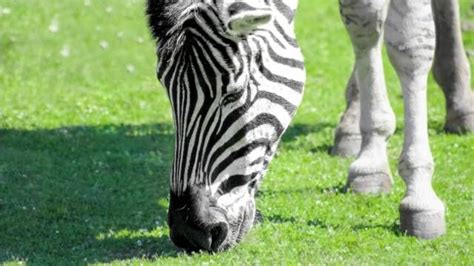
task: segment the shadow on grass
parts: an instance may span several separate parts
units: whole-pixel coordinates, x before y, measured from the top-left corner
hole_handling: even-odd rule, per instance
[[[169,170],[173,152],[174,133],[171,124],[153,124],[149,125],[125,125],[83,126],[32,130],[0,129],[0,263],[15,260],[24,260],[34,264],[80,264],[92,262],[107,262],[126,259],[177,256],[177,251],[169,240],[166,222],[169,186]],[[298,135],[315,133],[335,125],[323,123],[315,126],[297,125],[290,127],[283,141],[290,142]]]
[[[264,221],[271,223],[278,224],[287,224],[285,223],[295,224],[301,222],[305,223],[307,226],[330,230],[336,230],[341,229],[341,225],[332,225],[320,219],[315,219],[307,221],[300,221],[294,217],[290,217],[279,215],[271,215],[273,216],[264,217]],[[375,229],[382,229],[390,232],[398,236],[402,236],[404,235],[401,231],[398,223],[395,221],[391,224],[357,224],[350,227],[352,231],[356,232]]]
[[[296,223],[297,221],[297,219],[293,217],[287,217],[280,215],[271,215],[273,216],[264,217],[264,221],[267,221],[271,223],[281,224],[290,223]]]
[[[335,129],[336,125],[335,123],[325,122],[319,122],[321,123],[309,124],[298,124],[298,123],[291,126],[287,129],[282,139],[283,142],[290,142],[294,140],[299,137],[311,134],[319,133],[326,130],[331,129]]]
[[[395,221],[391,224],[359,224],[352,227],[352,230],[356,231],[362,231],[374,229],[380,229],[378,228],[391,232],[397,236],[403,236],[404,234],[401,230],[398,222]]]
[[[168,237],[166,222],[169,168],[173,149],[173,131],[171,125],[165,124],[140,125],[73,127],[46,130],[30,130],[0,129],[0,263],[17,259],[24,260],[34,264],[79,264],[89,262],[109,262],[114,260],[161,256],[173,256],[177,254]]]
[[[324,122],[320,122],[313,125],[303,124],[295,124],[289,127],[283,136],[282,141],[285,145],[286,150],[294,148],[301,148],[301,143],[297,139],[312,134],[320,134],[322,133],[327,134],[329,130],[332,135],[332,132],[336,127],[335,123]],[[332,147],[332,143],[322,143],[318,146],[316,146],[309,149],[310,153],[326,154],[330,154]]]
[[[336,185],[330,186],[318,186],[299,188],[280,190],[270,190],[272,189],[259,190],[257,194],[258,197],[270,197],[275,196],[281,194],[305,194],[310,193],[325,194],[329,194],[340,195],[348,193],[345,183],[341,183]]]
[[[271,223],[280,224],[284,224],[289,223],[294,224],[300,222],[294,217],[288,217],[280,215],[272,215],[274,216],[269,216],[266,220]],[[314,219],[316,220],[311,220],[306,222],[306,226],[318,227],[323,229],[327,229],[332,227],[323,221],[318,219]],[[303,222],[305,221],[300,221]]]
[[[350,227],[352,231],[356,232],[375,229],[382,229],[390,232],[396,235],[396,236],[400,236],[405,235],[401,231],[398,222],[394,222],[391,224],[357,224]],[[314,219],[305,222],[307,226],[330,230],[336,230],[341,229],[341,225],[332,225],[320,219]],[[299,222],[295,217],[288,217],[280,215],[274,215],[265,218],[265,221],[272,223],[279,224],[283,224],[288,223],[295,224]]]

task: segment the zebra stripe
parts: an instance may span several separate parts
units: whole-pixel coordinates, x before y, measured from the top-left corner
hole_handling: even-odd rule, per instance
[[[290,122],[302,97],[305,78],[303,59],[293,33],[293,25],[294,9],[280,0],[272,0],[267,3],[275,13],[273,21],[243,38],[237,38],[228,34],[218,11],[216,1],[211,4],[200,3],[174,4],[169,7],[173,12],[166,11],[159,7],[151,7],[152,11],[160,13],[149,19],[152,29],[158,39],[158,58],[157,76],[166,89],[171,102],[176,132],[174,161],[171,173],[171,190],[179,195],[192,185],[204,185],[212,188],[215,193],[224,194],[236,187],[248,184],[253,187],[262,177],[275,151],[278,141]],[[231,6],[230,14],[234,9],[242,9],[243,2],[238,2],[237,6]],[[154,29],[154,24],[165,25],[165,30]],[[167,24],[161,20],[174,21],[174,25]],[[253,9],[249,4],[245,9]]]

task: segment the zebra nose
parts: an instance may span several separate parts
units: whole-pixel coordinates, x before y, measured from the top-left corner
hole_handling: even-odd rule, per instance
[[[228,9],[229,19],[227,25],[228,29],[233,33],[237,35],[247,34],[256,29],[260,26],[265,24],[269,22],[272,18],[271,9],[263,4],[259,4],[259,0],[251,4],[247,2],[246,3],[237,1],[229,6]]]
[[[228,233],[228,227],[227,223],[221,222],[211,226],[209,231],[210,233],[212,242],[210,246],[211,247],[210,251],[217,251],[221,249],[222,244],[226,238]]]
[[[224,221],[214,222],[192,221],[182,221],[179,217],[175,217],[173,225],[170,225],[170,237],[175,245],[189,252],[200,251],[202,250],[210,252],[216,252],[222,249],[222,245],[228,234],[228,224]]]

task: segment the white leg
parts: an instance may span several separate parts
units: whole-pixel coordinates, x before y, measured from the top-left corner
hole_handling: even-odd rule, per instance
[[[336,129],[334,144],[330,154],[337,156],[346,157],[356,156],[360,151],[362,139],[359,122],[360,122],[360,102],[359,91],[356,79],[356,72],[355,67],[346,88],[346,109]]]
[[[433,190],[431,183],[434,165],[429,145],[427,115],[427,80],[429,71],[433,61],[435,45],[435,35],[430,0],[392,0],[385,28],[387,47],[391,61],[397,72],[401,81],[404,96],[405,112],[404,145],[399,164],[399,172],[406,184],[407,190],[400,206],[401,228],[408,234],[427,239],[434,238],[445,233],[444,206]]]
[[[350,35],[356,56],[356,76],[360,91],[361,111],[360,129],[362,136],[361,150],[356,161],[350,167],[347,187],[357,193],[372,193],[389,192],[393,183],[390,172],[386,150],[387,141],[395,129],[395,118],[387,97],[381,53],[383,27],[386,17],[389,0],[340,0],[340,9],[343,20]]]

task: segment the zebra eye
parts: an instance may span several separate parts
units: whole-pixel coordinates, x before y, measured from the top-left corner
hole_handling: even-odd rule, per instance
[[[242,97],[244,93],[244,89],[235,89],[228,91],[223,97],[221,104],[224,106],[228,105],[237,101]]]

